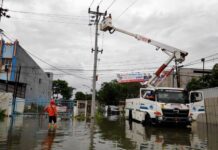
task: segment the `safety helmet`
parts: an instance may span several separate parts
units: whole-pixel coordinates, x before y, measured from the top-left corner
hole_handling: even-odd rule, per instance
[[[54,99],[51,99],[50,102],[51,105],[54,105],[55,103]]]

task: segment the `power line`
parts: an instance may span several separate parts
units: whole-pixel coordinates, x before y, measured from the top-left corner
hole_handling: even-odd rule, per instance
[[[91,5],[90,3],[89,9],[91,7],[94,1],[95,0],[92,0]]]
[[[185,67],[194,65],[202,63],[203,62],[194,62],[196,63],[192,63],[187,65],[182,65]],[[213,61],[218,59],[218,56],[217,58],[214,58],[207,60],[204,61],[207,62]]]
[[[3,4],[4,0],[2,0],[1,5],[1,9],[3,6]]]
[[[12,42],[16,40],[13,40],[9,37],[3,32],[1,32],[1,36],[2,35],[10,41]]]
[[[106,72],[121,71],[136,70],[151,70],[159,68],[157,67],[159,66],[156,66],[152,67],[143,67],[137,68],[139,67],[133,68],[119,68],[103,69],[98,69],[99,72]],[[94,70],[90,69],[74,68],[66,68],[58,67],[58,69],[56,68],[51,67],[53,68],[43,68],[43,70],[60,70],[58,71],[63,70],[61,71],[66,70],[70,71],[83,72],[91,72]],[[40,67],[36,68],[38,67],[32,66],[21,66],[24,68],[37,69],[41,69]],[[218,56],[217,58],[213,58],[205,61],[206,62],[213,61],[218,59]],[[190,64],[193,65],[198,64],[201,62],[196,62],[198,63]],[[184,65],[187,66],[189,65]]]
[[[12,17],[11,18],[16,20],[13,21],[24,21],[22,22],[27,21],[31,21],[44,22],[56,23],[69,24],[85,25],[88,25],[84,23],[85,24],[81,23],[79,23],[65,22],[55,21],[51,20],[47,20],[33,19],[28,19],[28,20],[24,18],[20,18]]]
[[[116,0],[113,0],[109,6],[107,7],[106,11],[114,4]]]
[[[184,65],[184,66],[188,66],[196,64],[201,63],[201,59],[197,59],[195,60],[190,62]],[[204,57],[205,58],[213,57],[217,55],[218,55],[218,53],[213,53],[215,54],[212,54],[208,56]]]
[[[108,66],[112,66],[110,65],[115,66],[125,66],[138,65],[142,65],[155,64],[159,64],[163,62],[164,61],[158,61],[154,62],[148,61],[150,62],[145,62],[144,60],[138,61],[128,60],[130,61],[126,60],[128,61],[121,61],[106,63],[104,61],[103,65],[106,66],[104,65]],[[91,65],[86,65],[84,66],[88,67]]]
[[[0,22],[1,20],[2,15],[3,17],[10,18],[10,17],[11,16],[7,15],[8,9],[4,9],[3,6],[3,0],[2,1],[0,9]]]
[[[121,14],[114,20],[118,20],[127,10],[135,4],[138,0],[133,1]]]
[[[100,5],[103,1],[104,0],[102,0],[101,0],[98,5],[99,7]]]
[[[72,20],[72,18],[76,19],[83,18],[87,18],[87,16],[75,16],[64,14],[54,14],[46,13],[34,12],[26,11],[12,10],[10,8],[9,12],[19,13],[33,15],[43,16],[50,17],[54,17],[65,18],[69,18],[67,19],[71,18]]]
[[[39,60],[44,63],[60,71],[64,73],[69,73],[67,72],[66,72],[52,65],[41,59],[35,55],[25,50],[25,51]],[[71,73],[72,76],[83,79],[87,80],[89,79],[85,78],[72,74]]]

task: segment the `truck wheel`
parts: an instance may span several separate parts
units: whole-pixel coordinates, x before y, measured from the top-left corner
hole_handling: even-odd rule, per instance
[[[148,126],[150,126],[152,123],[151,119],[149,114],[147,114],[146,113],[145,118],[143,122],[142,121],[143,125]]]

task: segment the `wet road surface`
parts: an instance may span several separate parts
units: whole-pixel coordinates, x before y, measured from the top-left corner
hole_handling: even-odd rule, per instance
[[[48,132],[47,127],[47,118],[45,116],[37,117],[17,116],[11,126],[10,122],[10,118],[6,118],[2,121],[0,121],[0,150],[72,150],[140,150],[151,149],[155,150],[162,149],[169,149],[182,150],[199,149],[206,150],[204,149],[214,150],[218,149],[218,126],[194,125],[190,128],[166,127],[145,127],[138,123],[133,122],[131,123],[121,117],[116,116],[112,116],[94,121],[94,125],[88,120],[79,121],[74,119],[64,120],[58,119],[58,129],[54,132]]]

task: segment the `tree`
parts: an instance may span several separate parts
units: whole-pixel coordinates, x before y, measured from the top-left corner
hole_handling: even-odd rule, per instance
[[[75,94],[75,99],[78,100],[91,100],[92,98],[92,94],[86,94],[88,93],[84,94],[83,92],[79,91]]]
[[[124,101],[127,98],[133,98],[138,97],[139,93],[139,90],[141,86],[140,83],[129,83],[121,84],[116,81],[117,80],[113,80],[110,82],[104,82],[101,86],[101,88],[97,94],[97,98],[101,104],[102,103],[108,105],[115,105],[119,104],[120,101]]]
[[[72,97],[72,93],[75,88],[71,87],[69,87],[67,82],[63,80],[61,80],[57,79],[59,80],[54,80],[53,83],[52,87],[53,89],[53,94],[58,94],[56,95],[60,94],[62,95],[64,100],[67,100],[71,98]]]
[[[212,71],[211,78],[210,86],[213,87],[218,87],[218,64],[215,64]]]
[[[186,88],[188,88],[186,89],[190,91],[192,90],[196,90],[206,88],[218,87],[218,64],[215,64],[212,70],[212,73],[204,76],[205,77],[201,77],[198,79],[194,78],[188,83]]]
[[[86,98],[86,96],[83,92],[79,91],[77,93],[76,91],[75,98],[77,100],[85,100]]]
[[[192,78],[192,80],[188,83],[186,88],[187,88],[188,91],[194,90],[201,89],[202,86],[201,85],[199,81],[201,80],[194,78]]]

